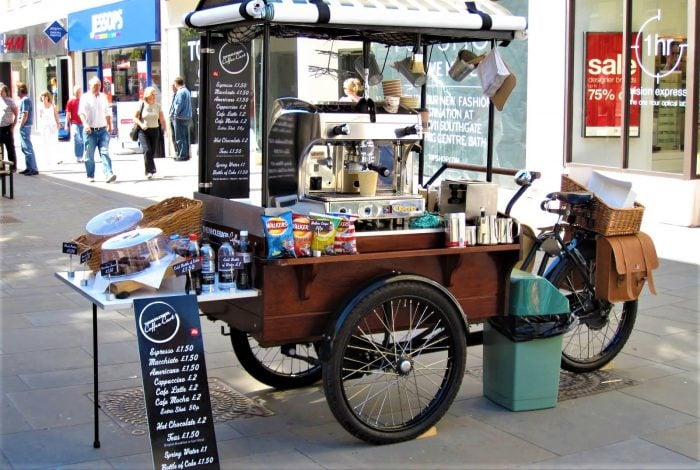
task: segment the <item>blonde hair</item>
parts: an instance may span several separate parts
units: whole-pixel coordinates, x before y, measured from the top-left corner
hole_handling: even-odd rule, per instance
[[[51,103],[53,98],[52,97],[52,93],[48,91],[45,91],[40,94],[40,98],[43,100],[44,97],[47,97],[49,102]]]
[[[364,86],[363,86],[361,81],[357,78],[352,77],[345,80],[343,84],[344,89],[347,89],[357,96],[361,95],[364,90]]]
[[[148,87],[144,89],[144,91],[143,96],[144,100],[152,95],[156,95],[156,91],[154,87]]]

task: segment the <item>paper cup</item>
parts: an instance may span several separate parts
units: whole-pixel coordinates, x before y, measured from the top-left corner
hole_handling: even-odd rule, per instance
[[[386,111],[390,113],[396,113],[398,110],[400,102],[400,97],[396,96],[386,96],[384,101],[384,105],[383,106]]]
[[[361,196],[375,196],[376,192],[378,177],[378,173],[374,171],[370,170],[368,171],[361,171],[357,173],[358,177],[359,187]]]

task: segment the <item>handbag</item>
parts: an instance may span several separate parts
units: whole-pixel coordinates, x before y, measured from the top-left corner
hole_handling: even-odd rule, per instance
[[[140,127],[135,121],[129,133],[129,135],[132,141],[138,141],[138,137],[140,129]],[[143,101],[138,115],[139,117],[140,118],[143,111],[144,105]]]

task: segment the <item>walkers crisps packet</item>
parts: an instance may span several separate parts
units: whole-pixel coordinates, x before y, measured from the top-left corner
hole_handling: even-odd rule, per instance
[[[335,254],[357,254],[357,248],[354,223],[358,219],[358,215],[343,213],[328,213],[331,215],[341,217],[341,221],[336,231],[334,246],[334,250]]]
[[[313,252],[319,251],[323,255],[335,255],[334,245],[337,228],[341,222],[341,218],[332,215],[322,214],[310,213],[310,227],[313,234],[311,248]]]
[[[292,212],[288,211],[276,216],[261,216],[267,243],[267,257],[270,259],[274,258],[295,257],[292,217]]]
[[[308,215],[295,213],[294,212],[292,220],[294,243],[295,253],[297,257],[308,257],[312,256],[311,246],[313,235],[310,226],[310,219]]]

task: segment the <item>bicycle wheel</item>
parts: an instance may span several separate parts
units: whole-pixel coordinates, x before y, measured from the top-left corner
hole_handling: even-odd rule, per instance
[[[293,344],[267,348],[260,347],[254,338],[245,332],[231,328],[231,340],[234,351],[242,367],[257,380],[276,389],[288,389],[299,388],[311,385],[321,380],[321,365],[317,355],[315,346],[310,343]]]
[[[464,374],[466,361],[466,338],[461,314],[445,296],[434,288],[418,282],[406,281],[387,285],[374,290],[352,309],[337,335],[332,356],[323,369],[324,388],[329,407],[341,425],[354,436],[374,444],[388,444],[412,439],[424,433],[444,415],[457,394]]]
[[[561,367],[567,371],[579,373],[597,370],[611,361],[623,348],[632,332],[637,312],[637,300],[615,303],[616,304],[596,299],[593,292],[585,288],[585,283],[581,281],[581,275],[572,259],[566,259],[546,278],[568,297],[571,311],[578,316],[579,324],[563,336]],[[581,251],[590,277],[594,280],[595,264],[595,248],[586,248]]]

